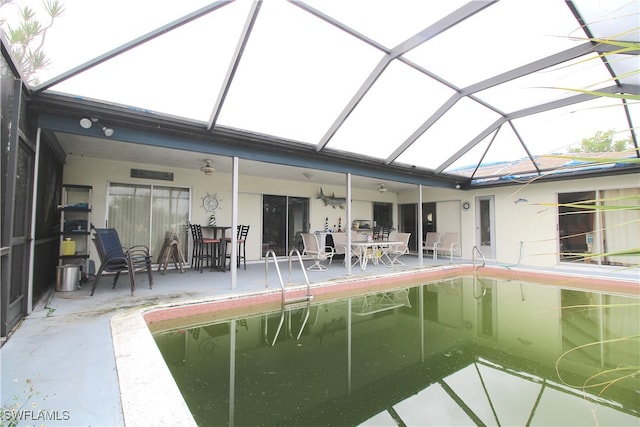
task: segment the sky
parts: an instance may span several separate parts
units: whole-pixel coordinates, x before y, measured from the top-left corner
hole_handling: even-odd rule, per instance
[[[430,2],[419,0],[398,0],[391,3],[380,0],[310,0],[305,3],[358,32],[373,42],[367,43],[283,0],[265,0],[216,124],[248,130],[315,145],[329,136],[327,148],[385,159],[407,140],[460,88],[584,42],[584,36],[563,0],[503,0],[411,50],[403,56],[418,68],[397,60],[389,64],[352,111],[344,110],[388,51],[466,3],[462,1]],[[50,89],[207,123],[217,102],[252,2],[239,0],[55,86]],[[65,10],[47,34],[45,49],[53,65],[40,75],[43,82],[212,2],[200,0],[133,0],[62,0]],[[526,156],[520,138],[534,154],[558,153],[599,131],[628,129],[619,101],[605,99],[519,119],[501,128],[484,160],[488,162],[512,160]],[[580,89],[612,85],[600,59],[592,57],[544,70],[476,94],[478,101],[490,103],[505,114],[574,94],[560,88]],[[464,97],[396,159],[401,163],[436,169],[501,117],[477,101]],[[579,2],[600,9],[594,14],[604,31],[614,32],[611,23],[627,26],[638,16],[638,2],[629,0],[591,1]],[[490,134],[454,165],[472,165],[479,160],[494,135]],[[28,4],[41,12],[41,1],[13,0],[17,4]],[[346,122],[331,135],[332,125],[346,114]],[[631,69],[640,69],[637,57],[625,58]],[[0,13],[11,20],[11,7],[4,6]],[[640,117],[637,105],[632,108],[632,117]]]

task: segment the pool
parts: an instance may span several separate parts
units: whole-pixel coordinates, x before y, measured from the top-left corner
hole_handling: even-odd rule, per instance
[[[171,398],[171,415],[182,424],[215,425],[496,425],[552,424],[557,425],[637,425],[640,412],[639,358],[640,312],[637,284],[562,275],[547,276],[523,271],[485,269],[482,278],[458,275],[471,270],[449,269],[426,276],[387,278],[313,289],[313,303],[284,312],[283,326],[277,333],[282,313],[277,293],[148,311],[143,314],[166,364],[163,369],[150,362],[151,349],[146,351],[147,364],[164,383],[151,389],[150,400],[158,393]],[[127,394],[123,388],[123,408],[127,419]],[[174,395],[176,388],[185,401]],[[168,370],[174,381],[165,377]]]

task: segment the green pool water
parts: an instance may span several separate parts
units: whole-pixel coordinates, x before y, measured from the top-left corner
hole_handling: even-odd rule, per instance
[[[504,280],[476,279],[468,277],[334,300],[285,311],[275,311],[158,333],[154,337],[197,423],[202,426],[291,426],[562,425],[638,425],[640,409],[640,305],[637,295],[613,294]],[[275,335],[283,315],[283,327]]]

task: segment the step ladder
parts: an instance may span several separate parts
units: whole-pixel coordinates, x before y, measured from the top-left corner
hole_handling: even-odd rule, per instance
[[[308,321],[310,314],[310,305],[313,298],[310,289],[310,283],[303,263],[301,254],[297,249],[293,249],[289,255],[289,274],[287,286],[291,284],[291,278],[293,267],[294,256],[298,261],[304,276],[306,285],[306,294],[298,297],[287,298],[286,286],[285,285],[279,267],[276,254],[273,250],[269,250],[265,256],[265,287],[269,287],[268,277],[269,265],[269,260],[273,258],[281,289],[281,313],[278,326],[272,341],[268,339],[268,322],[264,321],[264,335],[265,341],[272,346],[274,346],[278,338],[284,323],[285,317],[288,317],[288,330],[291,331],[291,322],[292,312],[298,310],[303,310],[303,319],[299,330],[295,337],[296,341],[299,339]],[[290,337],[294,337],[290,331]]]

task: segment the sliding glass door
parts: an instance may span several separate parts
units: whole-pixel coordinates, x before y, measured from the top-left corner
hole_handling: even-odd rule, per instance
[[[262,257],[271,249],[278,256],[286,256],[293,249],[301,249],[299,246],[300,233],[309,231],[309,198],[269,195],[263,195],[263,202]]]
[[[182,240],[183,250],[186,254],[186,242],[184,230],[189,216],[190,190],[186,188],[146,185],[110,183],[108,197],[108,227],[117,229],[122,244],[126,247],[139,244],[148,245],[151,255],[156,256],[161,248],[164,241],[164,236],[167,231],[175,231]]]
[[[636,188],[612,189],[558,194],[558,241],[560,261],[567,262],[590,263],[623,266],[633,266],[639,263],[639,253],[638,236],[640,232],[640,189]]]

